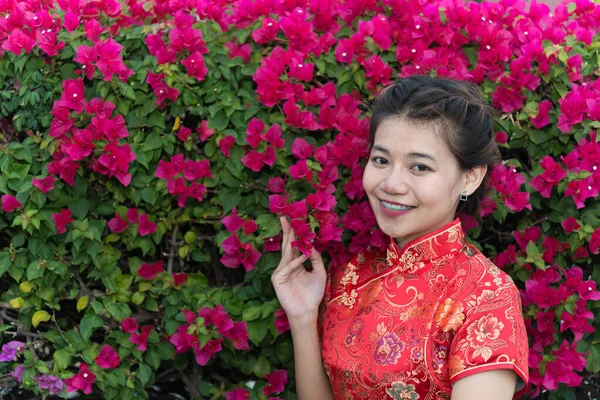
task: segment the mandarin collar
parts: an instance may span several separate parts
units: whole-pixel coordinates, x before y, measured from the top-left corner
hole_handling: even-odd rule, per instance
[[[386,258],[388,267],[398,267],[399,272],[404,273],[414,273],[427,265],[431,261],[453,253],[457,254],[465,247],[466,242],[460,219],[456,218],[455,220],[443,226],[408,243],[400,250],[394,239],[388,236],[387,241],[388,245]]]

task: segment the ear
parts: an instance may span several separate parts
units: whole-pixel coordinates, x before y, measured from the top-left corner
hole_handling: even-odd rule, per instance
[[[470,195],[475,192],[482,182],[485,177],[487,170],[487,166],[478,166],[471,169],[465,173],[464,178],[464,190],[466,190],[466,194]]]

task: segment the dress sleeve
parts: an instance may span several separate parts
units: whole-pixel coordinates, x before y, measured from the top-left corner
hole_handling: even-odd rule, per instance
[[[496,274],[489,282],[479,282],[474,294],[465,299],[466,307],[466,315],[463,325],[457,329],[456,334],[452,342],[449,357],[449,372],[451,385],[462,378],[482,372],[501,369],[513,370],[518,376],[514,399],[518,398],[527,391],[528,383],[528,340],[523,320],[521,303],[518,291],[511,278],[502,271],[500,275]]]

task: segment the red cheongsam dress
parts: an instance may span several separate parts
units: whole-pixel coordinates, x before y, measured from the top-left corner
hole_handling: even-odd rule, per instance
[[[519,293],[512,279],[465,240],[460,221],[456,221],[407,244],[401,251],[389,237],[387,251],[369,250],[355,256],[346,264],[330,269],[320,322],[323,362],[336,400],[384,400],[450,399],[452,386],[459,379],[485,371],[509,369],[518,375],[515,398],[525,393],[528,380],[528,342],[522,315]]]

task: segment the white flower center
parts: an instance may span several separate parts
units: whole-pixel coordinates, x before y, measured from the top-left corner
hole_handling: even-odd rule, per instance
[[[346,57],[347,53],[345,52],[343,52],[342,55],[344,57]]]
[[[412,49],[411,51],[412,53],[416,53],[416,49]]]
[[[524,35],[528,35],[528,32],[526,31],[525,30]]]
[[[487,45],[486,48],[488,50],[492,49],[491,48],[490,45]]]
[[[303,64],[299,64],[298,67],[301,68],[303,67]]]
[[[420,69],[420,65],[419,67],[417,64],[416,69]]]
[[[159,93],[162,94],[163,94],[163,90],[160,90]]]
[[[416,29],[420,29],[421,26],[420,25],[416,25]]]
[[[85,372],[83,375],[84,378],[87,378],[88,376],[87,372],[86,374]]]
[[[269,26],[269,27],[273,25],[272,22],[270,22],[266,25],[268,26]]]
[[[513,169],[513,172],[516,173],[518,171],[515,169]]]
[[[36,16],[32,19],[37,20],[39,18]]]
[[[588,186],[588,190],[590,190],[591,192],[592,188],[591,186],[590,186]]]
[[[73,94],[73,97],[76,98],[77,96],[77,94]]]

